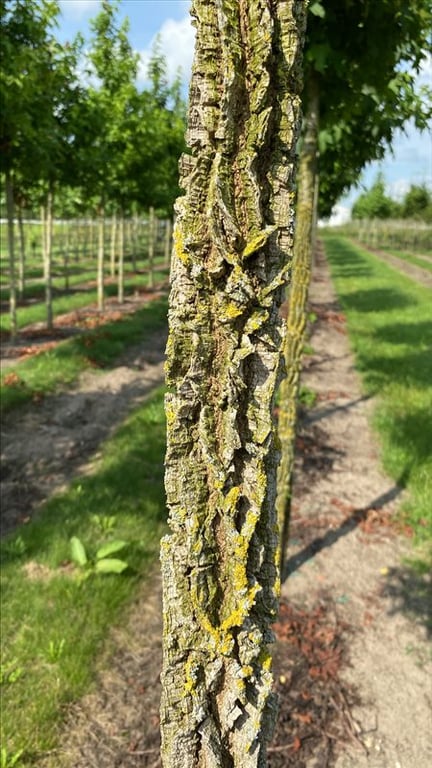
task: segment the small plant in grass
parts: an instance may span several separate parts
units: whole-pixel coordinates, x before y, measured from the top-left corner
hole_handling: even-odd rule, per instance
[[[0,764],[1,768],[15,768],[15,766],[19,766],[24,750],[20,749],[13,753],[9,753],[7,747],[2,746],[0,754]]]
[[[127,546],[127,542],[119,540],[109,542],[103,545],[97,550],[94,558],[89,559],[87,552],[83,544],[79,538],[75,536],[70,539],[71,551],[71,557],[74,563],[82,569],[81,579],[85,579],[94,574],[120,574],[128,568],[129,564],[126,561],[110,556],[121,551]]]
[[[102,533],[107,535],[112,534],[116,526],[117,520],[115,515],[104,515],[94,514],[91,519],[94,524]]]
[[[44,655],[48,662],[48,663],[53,664],[57,663],[62,657],[64,653],[66,640],[63,638],[60,640],[50,640],[48,646]]]
[[[314,355],[315,353],[315,351],[313,347],[309,344],[305,344],[303,348],[303,355]]]
[[[301,386],[299,393],[299,401],[304,407],[310,408],[314,406],[316,402],[317,398],[317,393],[308,387],[306,386]]]
[[[0,664],[0,685],[10,685],[16,682],[23,676],[24,672],[23,668],[18,665],[18,659],[14,658],[9,662],[5,664]]]
[[[2,550],[5,555],[10,558],[14,558],[23,556],[26,554],[27,548],[25,543],[21,535],[19,535],[11,540],[4,543]]]

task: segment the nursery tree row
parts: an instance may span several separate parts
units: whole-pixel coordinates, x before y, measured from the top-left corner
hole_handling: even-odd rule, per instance
[[[180,78],[170,87],[166,74],[166,63],[158,47],[154,48],[148,71],[149,86],[141,91],[136,85],[138,57],[133,51],[128,38],[128,22],[119,23],[117,19],[118,3],[103,0],[100,13],[92,20],[90,41],[79,36],[63,45],[55,38],[59,12],[58,0],[0,0],[2,33],[0,41],[2,66],[0,89],[2,114],[0,132],[2,174],[4,182],[8,228],[12,336],[16,330],[16,277],[14,221],[26,212],[41,217],[44,225],[44,265],[48,307],[50,303],[53,216],[95,215],[99,222],[99,283],[103,292],[104,222],[105,215],[123,217],[155,207],[162,215],[170,212],[177,192],[177,162],[184,145],[185,107],[180,94]]]

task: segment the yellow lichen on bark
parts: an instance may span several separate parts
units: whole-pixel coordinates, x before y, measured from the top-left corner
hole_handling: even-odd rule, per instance
[[[299,113],[299,65],[304,19],[304,3],[294,0],[275,3],[271,0],[194,0],[191,10],[198,30],[190,94],[188,143],[192,153],[181,160],[181,182],[186,194],[178,200],[173,253],[166,370],[169,392],[166,397],[167,425],[166,484],[170,530],[161,545],[164,611],[164,657],[161,714],[163,768],[261,768],[266,763],[266,747],[276,712],[268,647],[272,640],[271,624],[275,616],[279,578],[276,560],[278,537],[275,507],[278,446],[273,419],[274,393],[281,374],[282,329],[278,311],[286,279],[293,237],[293,180]]]

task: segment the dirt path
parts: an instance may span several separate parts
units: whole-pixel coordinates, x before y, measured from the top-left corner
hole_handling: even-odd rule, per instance
[[[372,253],[380,259],[417,282],[426,287],[432,287],[432,273],[426,269],[411,263],[402,258],[401,258],[382,250],[372,248],[361,244],[360,247],[364,248]],[[422,258],[430,259],[430,257],[422,256]]]
[[[281,703],[277,731],[269,755],[269,768],[428,768],[432,765],[431,692],[427,686],[430,657],[426,626],[429,582],[415,579],[401,563],[401,557],[409,551],[409,541],[396,533],[390,517],[400,499],[400,490],[378,470],[378,455],[366,420],[374,404],[362,397],[349,348],[343,319],[329,283],[327,267],[319,257],[310,299],[317,318],[310,342],[316,353],[308,357],[303,382],[318,392],[318,404],[304,415],[299,436],[291,542],[287,563],[290,576],[284,583],[281,616],[275,628],[277,638],[275,676]],[[161,621],[159,576],[156,572],[152,581],[142,588],[125,627],[112,628],[113,656],[101,659],[96,688],[72,707],[57,751],[41,762],[41,768],[159,768],[159,676],[161,653]],[[85,402],[77,414],[82,423],[75,437],[78,442],[86,426],[105,423],[106,435],[112,427],[112,413],[117,406],[111,383],[104,398],[99,391],[100,375],[72,398],[59,399],[59,407],[46,414],[65,453],[70,438],[66,423],[73,403]],[[119,369],[116,392],[133,392],[127,407],[151,384],[142,371],[149,372],[147,353],[135,353],[144,370]],[[106,413],[85,421],[90,409],[101,400],[107,403]],[[34,407],[25,414],[20,429],[36,418]],[[59,467],[53,473],[60,485],[69,476]],[[73,471],[85,469],[85,457],[79,453]],[[33,493],[37,493],[41,477],[32,471]],[[160,362],[153,362],[155,377]],[[76,421],[77,413],[69,416],[71,423]]]
[[[369,752],[343,753],[335,760],[337,768],[428,768],[432,763],[432,686],[427,685],[427,668],[432,658],[427,636],[426,619],[432,608],[431,580],[417,580],[402,563],[402,557],[410,552],[409,542],[396,534],[389,522],[400,496],[399,489],[380,472],[376,447],[367,421],[374,403],[362,397],[357,373],[354,369],[343,318],[339,312],[322,258],[316,270],[310,298],[319,320],[311,338],[313,349],[326,351],[308,358],[304,382],[318,393],[318,403],[304,422],[299,441],[312,441],[318,450],[303,455],[298,466],[295,493],[297,499],[292,524],[292,539],[288,564],[291,574],[283,588],[283,595],[295,603],[311,606],[328,594],[334,597],[338,617],[352,628],[349,645],[350,664],[342,677],[355,687],[361,704],[352,709],[354,730]]]

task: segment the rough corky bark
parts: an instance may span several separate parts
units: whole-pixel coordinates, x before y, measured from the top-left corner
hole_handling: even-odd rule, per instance
[[[166,486],[171,532],[161,544],[164,611],[164,654],[161,718],[163,765],[167,768],[257,768],[266,764],[266,748],[276,715],[269,648],[278,595],[278,533],[275,509],[278,445],[272,416],[275,387],[280,379],[282,332],[278,311],[286,283],[293,237],[292,190],[299,111],[299,75],[305,4],[294,0],[194,0],[192,13],[196,20],[197,34],[190,98],[188,140],[191,153],[181,159],[181,182],[186,194],[177,201],[167,351],[167,427]]]

